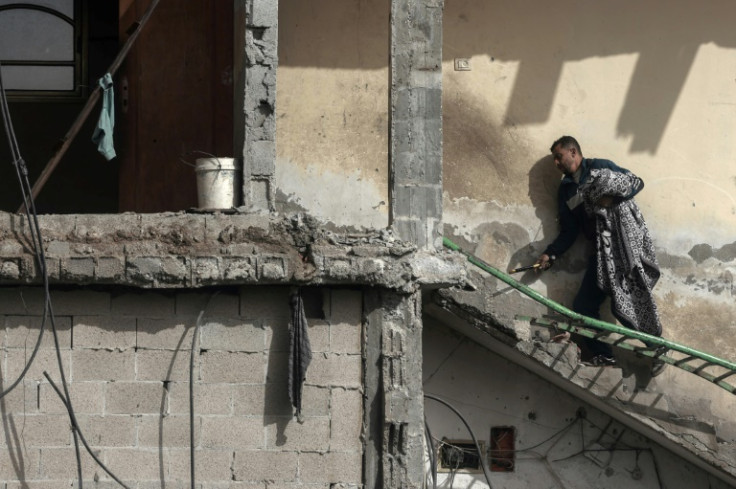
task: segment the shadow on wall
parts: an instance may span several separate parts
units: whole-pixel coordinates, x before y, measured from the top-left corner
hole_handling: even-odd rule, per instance
[[[605,1],[601,2],[536,2],[532,8],[527,2],[468,0],[454,0],[445,2],[443,55],[446,60],[484,54],[499,60],[520,63],[506,114],[506,124],[537,124],[549,120],[564,64],[586,59],[630,55],[638,56],[617,126],[619,136],[632,136],[632,151],[655,152],[660,144],[665,128],[701,45],[712,43],[722,47],[736,48],[736,39],[731,22],[736,15],[736,3],[729,0],[720,0],[699,4],[685,0],[645,2],[630,0],[622,2]],[[591,98],[607,95],[603,91],[609,80],[601,79],[599,85],[578,87]]]

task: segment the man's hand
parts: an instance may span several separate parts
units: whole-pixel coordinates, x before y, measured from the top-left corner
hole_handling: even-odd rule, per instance
[[[535,270],[536,272],[548,270],[552,265],[554,261],[554,257],[546,254],[542,254],[535,263],[540,266]]]

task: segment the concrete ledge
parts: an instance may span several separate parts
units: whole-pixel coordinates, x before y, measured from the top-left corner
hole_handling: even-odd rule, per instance
[[[38,217],[50,282],[56,284],[101,284],[135,286],[142,288],[193,288],[217,285],[253,284],[338,284],[371,285],[410,292],[422,287],[429,288],[464,284],[466,273],[462,258],[447,252],[418,252],[414,246],[396,239],[390,230],[365,231],[360,233],[328,230],[313,219],[302,215],[286,217],[263,213],[243,214],[199,214],[183,213],[87,215],[44,215]],[[30,227],[25,216],[0,212],[0,285],[41,284],[41,277],[33,251]]]

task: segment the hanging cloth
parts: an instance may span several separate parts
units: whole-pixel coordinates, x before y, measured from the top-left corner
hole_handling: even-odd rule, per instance
[[[633,199],[626,199],[633,189],[643,186],[642,180],[630,172],[615,172],[608,169],[591,170],[589,177],[579,190],[583,197],[586,211],[596,217],[597,280],[599,288],[611,296],[613,314],[624,326],[659,337],[662,329],[652,290],[659,278],[660,274],[653,243],[639,207]],[[617,203],[609,207],[597,205],[602,196],[613,196]]]
[[[307,323],[302,296],[300,287],[292,292],[290,301],[291,305],[289,372],[288,382],[289,395],[292,405],[296,410],[297,419],[301,419],[302,397],[302,385],[306,378],[306,372],[312,357],[311,347],[308,336],[307,329]]]
[[[114,102],[113,81],[110,73],[106,73],[98,82],[103,91],[102,96],[102,107],[98,122],[92,137],[92,141],[97,144],[98,151],[109,161],[115,157],[116,153],[113,146],[114,112]]]

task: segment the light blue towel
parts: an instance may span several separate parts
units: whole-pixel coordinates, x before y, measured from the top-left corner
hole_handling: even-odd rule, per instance
[[[98,82],[103,91],[102,98],[102,107],[98,122],[92,137],[92,141],[97,144],[98,150],[108,161],[114,158],[116,155],[113,145],[114,113],[114,102],[113,81],[110,73],[106,73]]]

